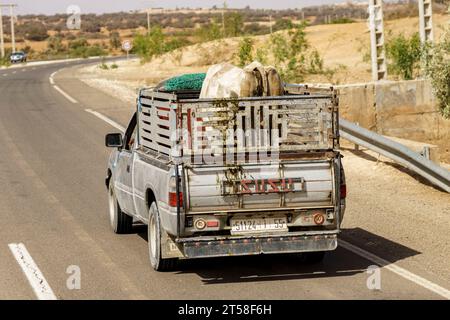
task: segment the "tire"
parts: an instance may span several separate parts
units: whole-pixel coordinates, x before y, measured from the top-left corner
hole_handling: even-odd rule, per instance
[[[149,212],[148,233],[148,243],[149,257],[150,263],[153,269],[160,272],[173,270],[175,267],[178,259],[163,259],[161,256],[161,228],[159,212],[155,201],[150,206]]]
[[[132,230],[133,218],[122,211],[116,197],[115,193],[112,178],[110,181],[108,193],[109,213],[110,223],[113,230],[117,234],[129,234]]]
[[[319,252],[309,252],[303,253],[303,261],[307,264],[317,264],[321,263],[324,259],[326,255],[326,253],[325,251],[321,251]]]

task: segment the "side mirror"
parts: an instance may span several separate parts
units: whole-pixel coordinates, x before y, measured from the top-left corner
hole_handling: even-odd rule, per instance
[[[118,133],[114,133],[112,134],[107,134],[105,138],[105,143],[106,147],[115,148],[119,148],[123,147],[123,138],[122,134]]]

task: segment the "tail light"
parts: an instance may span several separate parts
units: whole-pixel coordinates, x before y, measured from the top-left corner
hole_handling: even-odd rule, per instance
[[[177,207],[177,193],[175,192],[169,192],[169,206],[172,207]],[[181,192],[178,194],[179,198],[179,203],[181,207],[183,203],[183,193]]]
[[[345,199],[347,195],[347,188],[345,184],[341,184],[340,189],[340,194],[342,199]]]
[[[169,201],[168,202],[170,207],[177,207],[177,194],[176,190],[177,188],[176,183],[176,179],[175,177],[171,177],[169,181],[169,190],[168,197]],[[179,203],[182,208],[183,204],[183,194],[181,191],[179,192],[178,193],[178,197]],[[180,188],[181,190],[181,182],[180,184]]]

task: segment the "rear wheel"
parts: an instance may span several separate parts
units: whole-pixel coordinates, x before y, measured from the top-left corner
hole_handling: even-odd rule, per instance
[[[110,224],[114,232],[118,234],[126,234],[132,231],[133,218],[122,211],[116,197],[113,184],[112,179],[110,181],[108,195]]]
[[[161,228],[159,212],[155,201],[150,206],[149,212],[148,235],[148,243],[150,263],[154,270],[159,271],[169,271],[173,269],[176,265],[177,259],[163,259],[161,252]]]

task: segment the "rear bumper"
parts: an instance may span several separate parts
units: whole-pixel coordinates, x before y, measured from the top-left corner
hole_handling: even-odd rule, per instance
[[[178,246],[182,252],[183,256],[188,259],[199,258],[234,256],[287,253],[315,252],[320,251],[331,251],[337,249],[337,232],[332,233],[305,235],[286,235],[263,237],[241,238],[226,238],[214,240],[188,239],[183,239],[178,242]]]

